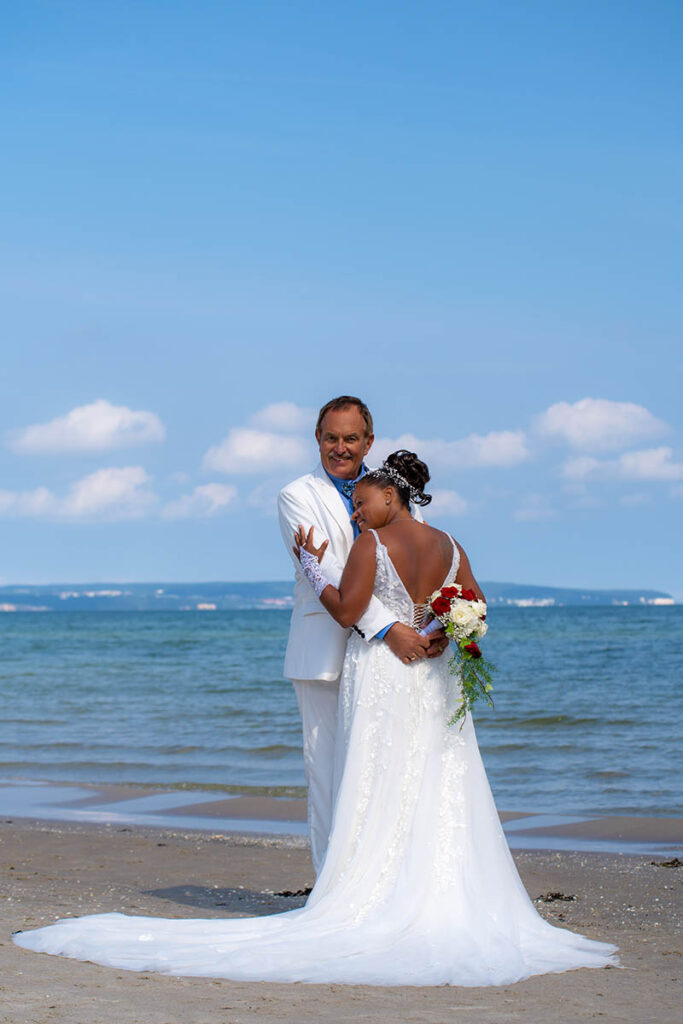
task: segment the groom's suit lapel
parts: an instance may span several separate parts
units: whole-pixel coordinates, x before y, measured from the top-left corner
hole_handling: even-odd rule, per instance
[[[320,464],[313,474],[313,486],[330,513],[342,529],[347,540],[350,549],[354,539],[353,530],[348,511],[337,489],[327,475],[323,468]]]

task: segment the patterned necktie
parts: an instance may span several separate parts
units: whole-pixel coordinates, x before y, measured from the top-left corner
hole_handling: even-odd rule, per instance
[[[347,498],[352,498],[356,482],[354,481],[342,481],[341,484],[341,491],[343,495]]]

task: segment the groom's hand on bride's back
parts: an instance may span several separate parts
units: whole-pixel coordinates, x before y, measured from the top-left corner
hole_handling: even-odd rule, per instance
[[[429,647],[429,639],[421,636],[408,625],[400,622],[395,622],[384,636],[384,641],[395,655],[405,664],[427,656]]]

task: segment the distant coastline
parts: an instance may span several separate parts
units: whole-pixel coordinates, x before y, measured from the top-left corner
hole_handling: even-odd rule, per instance
[[[289,581],[265,581],[260,582],[134,583],[99,583],[31,585],[12,585],[0,587],[0,612],[39,612],[84,610],[107,611],[170,611],[287,610],[293,608],[293,583]],[[491,606],[504,607],[670,606],[676,603],[670,594],[659,590],[567,588],[489,581],[483,581],[482,585]]]

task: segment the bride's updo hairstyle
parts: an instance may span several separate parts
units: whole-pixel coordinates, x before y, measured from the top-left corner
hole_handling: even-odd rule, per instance
[[[395,488],[402,503],[407,507],[411,503],[423,506],[428,505],[432,499],[431,495],[425,493],[424,489],[430,478],[428,467],[415,453],[405,450],[399,450],[389,455],[381,466],[365,475],[361,480],[382,487],[391,486]]]

